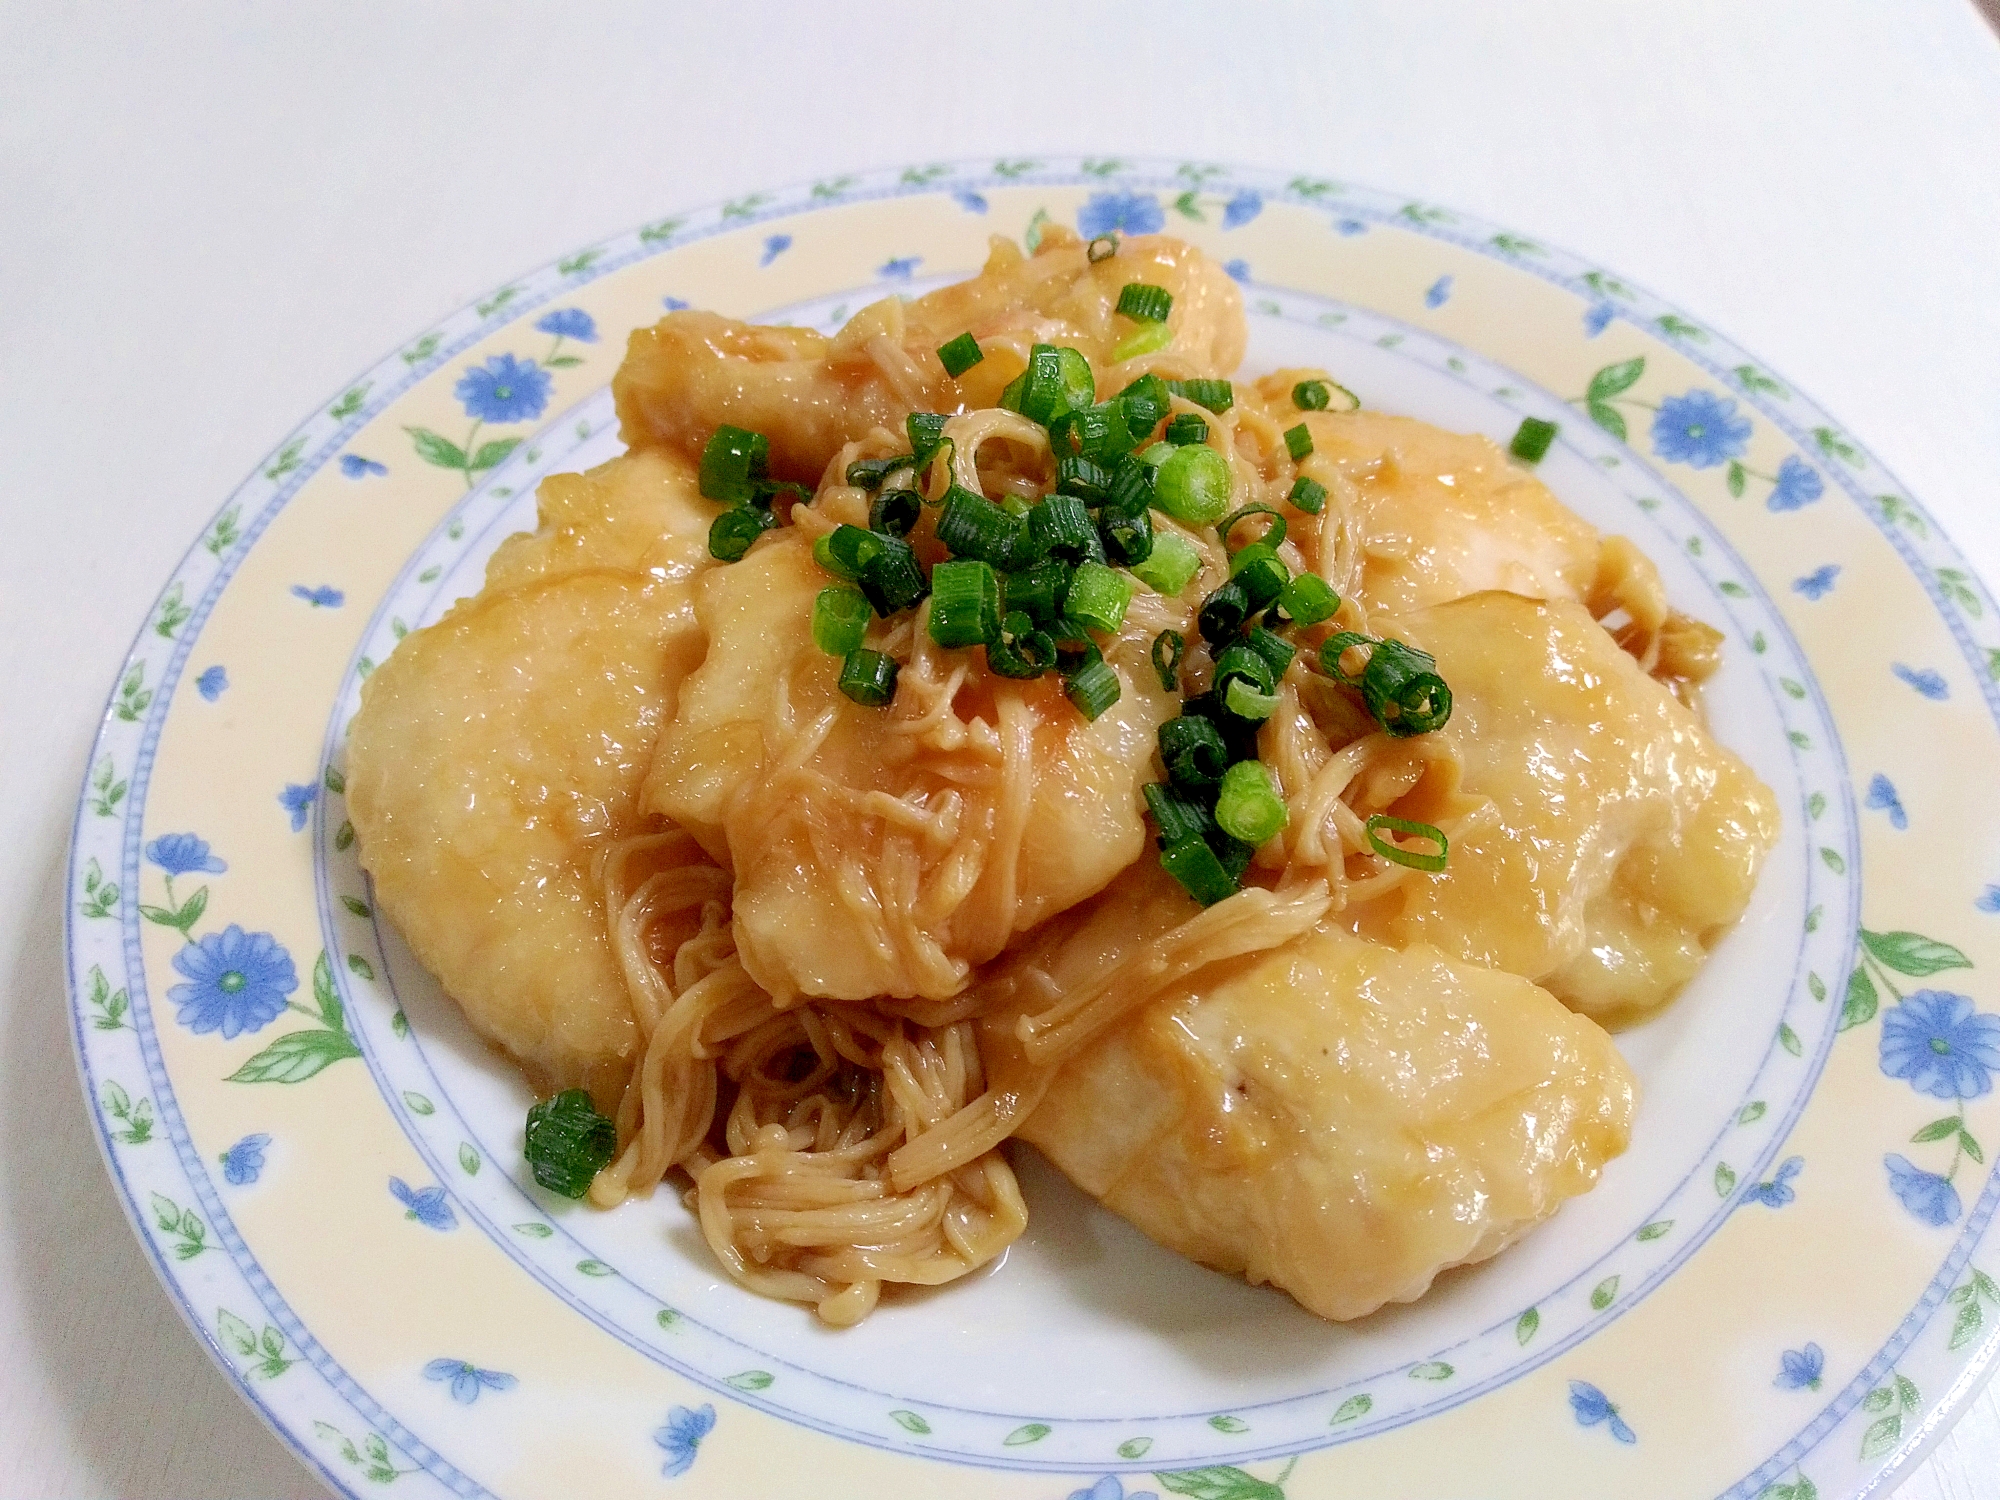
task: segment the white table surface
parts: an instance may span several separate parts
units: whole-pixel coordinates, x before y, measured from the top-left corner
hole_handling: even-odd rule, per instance
[[[800,178],[913,159],[1088,150],[1272,165],[1408,191],[1591,255],[1723,330],[1830,409],[1921,497],[1988,580],[2000,582],[2000,48],[1966,0],[1495,0],[980,7],[1018,20],[961,30],[948,7],[891,0],[833,6],[448,3],[69,5],[19,0],[0,9],[0,683],[0,1494],[9,1497],[310,1497],[322,1491],[230,1391],[185,1330],[134,1245],[92,1141],[70,1058],[59,955],[65,841],[89,740],[120,660],[170,565],[254,462],[355,370],[506,277],[662,212]],[[2000,1498],[2000,1387],[1992,1387],[1898,1492],[1902,1500]]]

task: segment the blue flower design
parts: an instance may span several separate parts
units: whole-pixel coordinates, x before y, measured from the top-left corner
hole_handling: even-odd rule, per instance
[[[1792,582],[1792,589],[1807,599],[1815,601],[1823,597],[1834,588],[1836,579],[1841,571],[1840,565],[1828,564]]]
[[[276,798],[289,814],[291,831],[295,833],[303,831],[310,808],[318,796],[320,786],[316,783],[288,784]]]
[[[1430,309],[1441,307],[1450,297],[1453,285],[1453,276],[1446,274],[1438,278],[1427,290],[1424,297],[1425,306]]]
[[[677,1405],[671,1408],[665,1422],[653,1435],[654,1440],[668,1455],[662,1470],[663,1477],[678,1477],[686,1473],[694,1463],[698,1446],[715,1425],[716,1413],[712,1404],[705,1404],[697,1410]]]
[[[482,1369],[462,1360],[442,1358],[429,1362],[423,1369],[424,1379],[437,1382],[449,1382],[452,1400],[464,1405],[473,1404],[484,1390],[507,1391],[518,1385],[517,1377],[509,1373]]]
[[[1164,212],[1156,198],[1150,194],[1126,191],[1106,191],[1093,194],[1077,213],[1078,231],[1088,240],[1109,234],[1141,235],[1159,232],[1164,226]]]
[[[1929,1227],[1941,1227],[1958,1219],[1962,1210],[1960,1198],[1950,1181],[1942,1175],[1920,1170],[1898,1153],[1884,1158],[1891,1190],[1911,1214]]]
[[[1587,337],[1594,338],[1601,334],[1615,315],[1615,308],[1608,302],[1597,302],[1585,311],[1583,325]]]
[[[793,245],[793,237],[787,234],[774,234],[765,239],[759,263],[760,268],[767,267],[781,254]]]
[[[341,456],[339,468],[345,478],[359,481],[372,475],[378,476],[388,474],[388,469],[386,465],[354,453],[348,453]]]
[[[1774,1209],[1784,1207],[1795,1200],[1797,1194],[1790,1184],[1800,1173],[1804,1164],[1802,1157],[1794,1156],[1782,1162],[1772,1179],[1750,1186],[1743,1194],[1743,1203],[1757,1202]]]
[[[1949,686],[1942,674],[1933,669],[1914,669],[1902,663],[1892,664],[1892,673],[1923,696],[1934,701],[1943,701],[1949,698]]]
[[[171,987],[167,996],[178,1008],[175,1020],[199,1035],[219,1030],[225,1040],[261,1029],[286,1009],[287,997],[299,984],[290,954],[268,932],[248,933],[233,923],[220,934],[210,934],[184,947],[172,957],[172,965],[188,982]]]
[[[1880,1066],[1886,1075],[1908,1081],[1918,1092],[1943,1099],[1970,1099],[1986,1095],[1992,1088],[1992,1072],[2000,1067],[2000,1017],[1976,1014],[1971,998],[1951,992],[1926,989],[1913,992],[1884,1015],[1880,1040]]]
[[[415,1220],[427,1227],[441,1232],[454,1229],[458,1223],[448,1200],[443,1186],[433,1186],[420,1190],[414,1190],[399,1177],[390,1177],[388,1186],[393,1195],[406,1206],[405,1218]]]
[[[1363,221],[1351,218],[1346,218],[1336,222],[1334,227],[1338,233],[1345,237],[1352,237],[1366,232],[1369,226]]]
[[[220,665],[215,665],[206,669],[197,677],[195,684],[198,692],[205,701],[215,702],[230,684],[225,668]]]
[[[1590,1383],[1572,1380],[1570,1384],[1570,1403],[1579,1424],[1586,1427],[1608,1422],[1611,1435],[1619,1442],[1628,1444],[1637,1443],[1636,1435],[1602,1391]]]
[[[989,207],[987,199],[979,193],[967,190],[956,190],[951,195],[959,206],[969,212],[985,214]]]
[[[1251,277],[1251,269],[1247,259],[1237,258],[1224,263],[1223,268],[1226,274],[1233,280],[1239,283],[1247,283]]]
[[[1900,831],[1908,828],[1908,818],[1893,784],[1885,775],[1877,773],[1872,778],[1865,796],[1865,805],[1868,809],[1886,811],[1892,827]]]
[[[1741,456],[1753,429],[1751,421],[1737,413],[1735,400],[1696,388],[1680,396],[1662,398],[1650,432],[1656,453],[1666,461],[1684,463],[1696,469],[1716,466]]]
[[[598,337],[596,324],[590,314],[580,308],[566,308],[549,311],[533,325],[537,330],[557,337],[587,343],[595,343]]]
[[[536,419],[545,409],[552,386],[552,377],[532,360],[522,361],[510,353],[491,356],[483,366],[469,367],[454,388],[454,394],[470,416],[481,422],[510,423]]]
[[[1251,189],[1244,189],[1237,193],[1224,204],[1222,226],[1225,230],[1234,229],[1255,219],[1264,207],[1261,194]]]
[[[1976,909],[1990,914],[2000,914],[2000,884],[1987,885],[1983,893],[1974,902]]]
[[[692,305],[687,300],[669,295],[662,298],[662,305],[669,311],[685,310]]]
[[[1819,474],[1795,455],[1788,455],[1781,464],[1766,502],[1768,510],[1775,512],[1796,510],[1820,498],[1824,490],[1823,480]]]
[[[899,280],[909,280],[921,260],[922,256],[909,256],[898,258],[892,258],[877,269],[877,275],[888,279]]]
[[[191,833],[161,835],[147,844],[143,850],[147,859],[171,877],[197,872],[211,874],[226,872],[227,864],[213,855],[207,842]]]
[[[255,1183],[259,1178],[265,1164],[264,1153],[272,1138],[268,1134],[258,1133],[245,1136],[218,1158],[223,1167],[226,1181],[235,1186],[245,1186]]]
[[[1127,1494],[1120,1479],[1114,1475],[1105,1475],[1088,1488],[1073,1491],[1067,1500],[1159,1500],[1155,1491],[1138,1491]]]
[[[290,593],[317,608],[339,608],[344,602],[344,592],[328,585],[313,587],[295,584],[291,588]]]
[[[1816,1343],[1808,1342],[1802,1350],[1787,1350],[1782,1353],[1780,1372],[1774,1383],[1778,1388],[1790,1390],[1807,1389],[1817,1391],[1821,1386],[1824,1367],[1824,1352]]]

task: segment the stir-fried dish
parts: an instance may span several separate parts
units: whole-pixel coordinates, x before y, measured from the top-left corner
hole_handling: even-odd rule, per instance
[[[378,904],[478,1030],[517,1060],[543,1096],[526,1120],[526,1158],[543,1187],[608,1208],[673,1182],[736,1281],[851,1325],[894,1283],[942,1284],[994,1261],[1027,1223],[1006,1142],[1017,1136],[1160,1243],[1343,1320],[1422,1295],[1441,1269],[1486,1258],[1593,1184],[1630,1138],[1635,1081],[1604,1028],[1670,1001],[1744,909],[1777,826],[1773,796],[1704,726],[1697,691],[1719,662],[1720,634],[1673,609],[1648,559],[1569,512],[1532,473],[1550,434],[1528,425],[1508,450],[1367,409],[1324,370],[1288,369],[1237,382],[1247,334],[1238,290],[1215,262],[1169,237],[1089,242],[1050,228],[1031,256],[1001,239],[975,279],[863,310],[834,337],[680,311],[635,334],[615,384],[625,455],[541,486],[538,529],[500,547],[480,593],[405,640],[367,682],[348,748],[348,800]]]

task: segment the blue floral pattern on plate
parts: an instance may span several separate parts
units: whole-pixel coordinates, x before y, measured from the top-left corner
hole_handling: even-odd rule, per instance
[[[1572,1379],[1569,1386],[1569,1400],[1576,1421],[1586,1428],[1606,1423],[1611,1436],[1620,1443],[1635,1444],[1638,1436],[1622,1417],[1618,1407],[1611,1403],[1602,1390],[1587,1382]]]
[[[257,1182],[265,1165],[265,1152],[272,1138],[266,1133],[253,1133],[242,1138],[217,1158],[224,1169],[225,1180],[233,1186],[247,1186]]]
[[[428,1381],[448,1383],[451,1397],[457,1403],[472,1406],[486,1390],[501,1392],[513,1389],[518,1383],[517,1377],[509,1373],[479,1368],[466,1361],[441,1357],[430,1362],[423,1369],[423,1376]]]
[[[405,1217],[434,1230],[447,1231],[456,1228],[457,1220],[444,1188],[438,1184],[420,1190],[412,1189],[401,1177],[389,1178],[389,1190],[406,1208]]]
[[[653,1440],[667,1455],[661,1471],[664,1477],[676,1478],[688,1473],[695,1461],[699,1445],[716,1424],[716,1412],[713,1405],[706,1403],[695,1409],[677,1405],[671,1408],[665,1421],[653,1434]]]
[[[174,953],[171,964],[188,981],[171,987],[167,997],[177,1006],[176,1021],[198,1035],[219,1031],[224,1040],[262,1029],[286,1009],[289,994],[297,988],[297,974],[289,953],[269,932],[248,933],[232,923],[222,933],[205,936]]]

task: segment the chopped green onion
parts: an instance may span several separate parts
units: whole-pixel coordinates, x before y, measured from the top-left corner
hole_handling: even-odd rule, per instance
[[[1182,885],[1195,900],[1206,908],[1236,893],[1239,888],[1237,880],[1229,875],[1207,843],[1198,837],[1184,839],[1170,846],[1161,856],[1161,864],[1173,878]]]
[[[779,523],[770,510],[744,504],[724,510],[714,518],[707,536],[710,555],[725,562],[738,561],[761,534]]]
[[[1151,552],[1144,560],[1131,564],[1131,571],[1150,587],[1166,597],[1178,597],[1200,571],[1201,561],[1198,551],[1187,539],[1172,531],[1160,531],[1155,534]]]
[[[838,680],[839,690],[852,701],[866,707],[883,707],[893,700],[899,668],[895,660],[880,652],[867,649],[856,649],[848,654],[843,663]]]
[[[815,560],[828,572],[850,582],[857,581],[866,567],[882,550],[884,538],[874,532],[842,523],[833,532],[818,538],[813,547]]]
[[[1217,830],[1205,798],[1188,793],[1179,787],[1160,783],[1149,783],[1142,790],[1148,809],[1158,826],[1161,846],[1169,847],[1189,838],[1204,839]]]
[[[1166,382],[1157,375],[1150,373],[1128,384],[1116,398],[1125,407],[1127,424],[1135,443],[1152,432],[1171,411],[1171,396]],[[1117,353],[1114,358],[1137,357]]]
[[[1260,626],[1252,629],[1247,640],[1247,647],[1261,657],[1270,667],[1275,678],[1282,678],[1295,656],[1297,649],[1293,644]]]
[[[1112,352],[1112,361],[1122,363],[1167,348],[1173,341],[1173,332],[1170,325],[1164,322],[1146,324],[1115,346]]]
[[[885,488],[878,492],[870,507],[869,524],[871,530],[895,537],[906,537],[913,529],[921,514],[922,504],[920,493],[910,488]]]
[[[1087,561],[1079,565],[1071,581],[1064,608],[1065,615],[1089,628],[1108,634],[1114,633],[1121,627],[1131,596],[1131,586],[1120,572],[1098,562]]]
[[[1213,645],[1219,645],[1233,639],[1253,611],[1248,594],[1241,582],[1233,578],[1208,595],[1202,602],[1198,616],[1198,622],[1202,637]]]
[[[1357,646],[1372,647],[1378,643],[1374,638],[1352,631],[1341,631],[1327,638],[1320,647],[1320,661],[1323,669],[1348,686],[1358,686],[1362,674],[1349,675],[1342,664],[1346,652]],[[1364,660],[1363,673],[1367,667]]]
[[[1316,624],[1332,616],[1340,607],[1340,597],[1319,575],[1305,573],[1294,577],[1279,594],[1278,606],[1288,616],[1302,625]]]
[[[1024,416],[1046,427],[1067,411],[1091,405],[1095,398],[1094,378],[1086,358],[1077,349],[1037,343],[1031,347],[1019,408]]]
[[[1247,683],[1256,693],[1269,694],[1274,691],[1278,675],[1264,655],[1247,644],[1238,642],[1223,649],[1216,656],[1213,690],[1224,697],[1226,707],[1230,685],[1238,680]]]
[[[1285,431],[1284,438],[1289,455],[1294,462],[1300,461],[1311,454],[1314,450],[1312,438],[1309,430],[1303,422]]]
[[[1029,372],[1025,369],[1004,387],[998,399],[998,405],[1002,408],[1017,412],[1021,412],[1029,379]]]
[[[1366,708],[1386,732],[1399,738],[1440,730],[1450,718],[1453,697],[1447,684],[1434,672],[1435,660],[1429,654],[1394,639],[1377,640],[1345,630],[1328,638],[1319,649],[1321,666],[1345,684],[1359,688]],[[1339,663],[1347,650],[1357,646],[1371,647],[1368,661],[1359,676],[1348,675]]]
[[[1113,232],[1094,237],[1087,245],[1087,259],[1092,265],[1114,256],[1119,248],[1119,236]]]
[[[1155,534],[1149,510],[1144,509],[1131,514],[1116,513],[1107,505],[1099,525],[1099,534],[1107,561],[1130,568],[1147,560],[1155,546]]]
[[[1152,664],[1161,681],[1163,691],[1172,692],[1176,689],[1179,667],[1185,653],[1185,639],[1180,632],[1169,629],[1160,632],[1153,641],[1151,651]]]
[[[1127,419],[1127,408],[1122,401],[1113,400],[1067,410],[1050,419],[1049,428],[1052,447],[1058,458],[1075,453],[1094,460],[1111,460],[1131,451],[1134,441]]]
[[[1223,831],[1254,846],[1261,845],[1287,826],[1287,813],[1273,786],[1268,772],[1260,761],[1246,760],[1231,766],[1223,776],[1215,810],[1216,821]]]
[[[930,581],[932,593],[928,629],[933,640],[948,649],[989,643],[998,637],[1001,617],[1001,593],[998,579],[990,564],[980,560],[942,561],[933,568]]]
[[[1054,640],[1046,631],[1036,628],[1035,622],[1024,612],[1016,611],[1005,615],[999,636],[987,645],[987,661],[992,670],[1009,678],[1028,679],[1038,677],[1056,663],[1057,650]]]
[[[1229,533],[1238,524],[1254,516],[1262,515],[1270,518],[1266,530],[1255,541],[1273,551],[1285,540],[1288,528],[1284,517],[1274,507],[1254,502],[1240,508],[1217,523],[1218,536],[1226,548],[1230,548]]]
[[[1005,594],[1008,609],[1022,611],[1037,623],[1048,624],[1060,619],[1064,612],[1073,571],[1068,564],[1056,559],[1045,559],[1021,571],[1009,574],[1006,581]]]
[[[1300,476],[1294,483],[1288,497],[1288,502],[1301,511],[1310,514],[1318,514],[1322,511],[1328,492],[1325,486],[1308,477]]]
[[[1231,381],[1220,379],[1192,379],[1166,382],[1171,392],[1218,415],[1228,411],[1233,404],[1233,387]]]
[[[1215,449],[1205,446],[1175,447],[1159,468],[1155,480],[1155,506],[1189,525],[1209,525],[1222,517],[1228,510],[1231,488],[1229,462]]]
[[[1175,451],[1175,445],[1160,440],[1139,452],[1137,456],[1139,461],[1154,471]]]
[[[1115,671],[1099,656],[1094,656],[1064,678],[1064,693],[1085,719],[1094,721],[1119,700],[1121,692],[1121,683]]]
[[[611,1161],[617,1147],[616,1123],[596,1110],[588,1092],[579,1088],[566,1090],[531,1106],[527,1112],[524,1135],[524,1155],[539,1186],[570,1199],[583,1199],[596,1173]]]
[[[1247,682],[1239,678],[1231,681],[1228,685],[1224,700],[1228,711],[1239,718],[1252,722],[1261,723],[1271,717],[1279,705],[1280,700],[1275,694],[1259,692]]]
[[[1121,457],[1114,466],[1104,502],[1107,510],[1126,515],[1142,514],[1152,506],[1154,470],[1139,458],[1127,454]]]
[[[1036,555],[1060,557],[1075,562],[1091,559],[1101,561],[1102,545],[1083,499],[1071,495],[1052,494],[1033,508],[1028,520],[1028,530]]]
[[[1078,495],[1091,504],[1102,504],[1112,483],[1112,476],[1089,459],[1079,456],[1066,456],[1057,461],[1057,489],[1067,494]]]
[[[718,427],[705,446],[700,463],[698,486],[702,497],[732,505],[746,504],[753,499],[756,482],[765,476],[769,451],[768,440],[761,434],[728,425]]]
[[[1164,441],[1175,446],[1184,446],[1207,443],[1209,431],[1208,423],[1202,418],[1192,413],[1182,413],[1174,416],[1168,423],[1164,435]]]
[[[1516,457],[1530,464],[1538,463],[1546,454],[1558,430],[1558,424],[1532,417],[1522,419],[1510,445],[1510,452]]]
[[[1375,852],[1399,865],[1428,873],[1435,873],[1446,869],[1449,850],[1448,840],[1441,830],[1431,825],[1377,813],[1366,820],[1365,831]],[[1383,828],[1408,836],[1418,837],[1435,843],[1438,852],[1430,854],[1407,850],[1380,836],[1378,830]]]
[[[1275,602],[1290,577],[1289,571],[1270,549],[1259,543],[1241,550],[1232,561],[1232,582],[1241,586],[1246,595],[1248,612],[1253,614],[1266,608]]]
[[[944,440],[944,428],[948,419],[944,413],[911,412],[906,418],[905,427],[916,465],[920,469],[929,464]]]
[[[815,599],[812,617],[812,637],[817,648],[830,655],[844,657],[862,646],[871,612],[866,598],[856,589],[836,584],[821,590]]]
[[[985,561],[1001,568],[1013,565],[1028,530],[1025,523],[982,495],[954,484],[948,489],[936,527],[937,539],[957,557]]]
[[[905,540],[877,535],[882,549],[864,565],[857,581],[872,607],[884,618],[916,604],[928,591],[927,581],[912,549]]]
[[[913,454],[906,454],[871,460],[861,460],[849,465],[845,475],[846,484],[872,491],[880,487],[891,473],[910,467],[916,462]]]
[[[1121,291],[1114,310],[1119,314],[1143,322],[1162,322],[1168,318],[1173,302],[1172,294],[1165,288],[1157,285],[1139,282],[1125,284]]]
[[[982,361],[985,354],[970,332],[966,332],[939,347],[936,352],[948,375],[955,379]]]
[[[1018,495],[1010,493],[1003,495],[1000,502],[1001,508],[1010,516],[1025,522],[1032,509],[1030,502]]]
[[[1158,738],[1161,761],[1176,787],[1207,788],[1218,784],[1231,759],[1227,743],[1213,721],[1201,715],[1184,713],[1160,725]]]
[[[1326,382],[1314,379],[1297,382],[1293,388],[1292,395],[1293,403],[1298,410],[1326,410],[1330,403],[1330,392]]]

